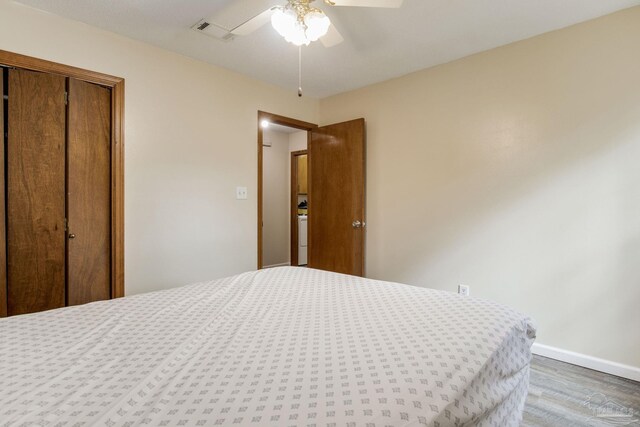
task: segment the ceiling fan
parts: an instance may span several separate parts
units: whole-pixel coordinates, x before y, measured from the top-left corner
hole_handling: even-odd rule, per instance
[[[193,25],[193,29],[227,42],[237,36],[247,36],[263,26],[270,21],[277,32],[289,42],[297,46],[307,45],[319,39],[325,47],[335,46],[344,40],[342,36],[322,10],[311,5],[316,0],[289,0],[283,5],[273,5],[273,0],[235,0],[217,14],[209,19],[204,19]],[[388,8],[399,8],[404,0],[323,0],[327,6],[342,6]]]

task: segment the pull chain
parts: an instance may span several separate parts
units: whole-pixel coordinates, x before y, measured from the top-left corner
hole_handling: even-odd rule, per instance
[[[302,98],[302,46],[299,46],[299,64],[298,62],[299,79],[298,96]]]

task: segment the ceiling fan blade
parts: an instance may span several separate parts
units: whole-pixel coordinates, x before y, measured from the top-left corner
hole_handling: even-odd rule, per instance
[[[205,21],[218,27],[232,31],[257,16],[279,4],[281,0],[235,0],[231,1],[227,1],[225,6],[217,10],[214,15],[207,17]]]
[[[232,29],[230,32],[235,35],[244,36],[248,35],[252,33],[269,22],[275,10],[275,7],[267,10],[255,16],[243,23]]]
[[[402,6],[404,0],[331,0],[336,6],[342,6],[363,7],[386,8],[398,8]]]
[[[326,47],[332,47],[341,43],[345,40],[336,28],[334,24],[330,24],[327,34],[320,38],[321,43]]]

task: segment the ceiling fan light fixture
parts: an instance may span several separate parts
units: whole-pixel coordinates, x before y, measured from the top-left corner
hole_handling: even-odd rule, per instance
[[[295,25],[298,19],[296,13],[292,9],[286,8],[278,7],[272,15],[271,22],[273,27],[281,36],[285,38],[295,30]]]
[[[312,11],[308,13],[304,16],[304,22],[307,28],[306,33],[307,38],[311,41],[317,41],[321,37],[327,34],[329,28],[331,24],[330,20],[322,11],[316,10],[318,11]]]
[[[306,46],[310,44],[310,40],[306,35],[305,26],[298,21],[294,24],[294,29],[286,37],[285,35],[285,40],[297,46],[305,45]]]
[[[326,34],[331,23],[328,17],[319,9],[309,7],[309,1],[290,1],[286,6],[277,8],[271,17],[271,21],[272,25],[277,32],[289,42],[297,46],[305,45],[309,45],[311,41],[315,41]]]

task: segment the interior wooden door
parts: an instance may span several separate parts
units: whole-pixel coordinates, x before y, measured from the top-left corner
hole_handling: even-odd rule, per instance
[[[101,86],[70,78],[68,92],[68,138],[67,142],[68,162],[67,193],[68,218],[67,269],[67,305],[83,304],[94,301],[111,298],[111,112],[111,90]]]
[[[309,168],[308,233],[308,267],[360,276],[364,275],[364,232],[365,210],[365,123],[363,118],[351,121],[320,127],[311,131],[308,162]]]
[[[8,316],[46,310],[65,306],[65,245],[66,241],[65,224],[65,77],[57,75],[14,69],[10,69],[8,81],[7,201],[7,272]]]
[[[301,155],[297,157],[298,162],[297,166],[298,186],[298,194],[306,195],[308,192],[308,174],[307,172],[308,168],[307,155]]]

